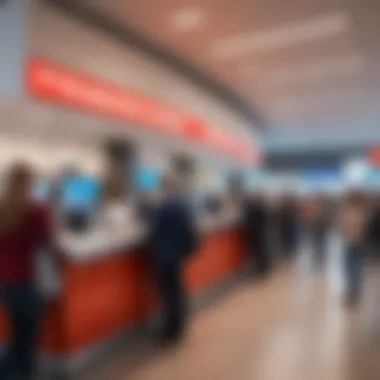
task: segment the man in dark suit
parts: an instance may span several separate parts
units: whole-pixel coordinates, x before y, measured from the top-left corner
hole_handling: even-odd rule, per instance
[[[164,318],[163,334],[162,339],[169,341],[177,340],[182,334],[185,327],[185,319],[186,315],[185,304],[185,286],[182,270],[184,259],[196,249],[196,240],[197,242],[195,223],[189,206],[181,193],[180,186],[176,178],[171,176],[166,176],[163,181],[164,198],[153,215],[149,233],[150,250],[158,284],[159,291],[162,298],[162,303]]]
[[[268,214],[262,197],[258,194],[250,194],[247,198],[244,211],[244,222],[246,234],[246,240],[249,252],[249,253],[255,257],[255,273],[260,276],[265,276],[268,272],[270,265],[267,237],[268,233]]]
[[[278,214],[280,244],[281,252],[285,258],[289,258],[293,256],[297,250],[298,236],[298,215],[297,204],[296,199],[290,195],[285,195],[281,203],[279,215]]]
[[[366,223],[365,230],[366,245],[368,246],[371,256],[376,259],[380,259],[380,198],[378,194],[370,205],[370,209],[368,213],[368,219]]]

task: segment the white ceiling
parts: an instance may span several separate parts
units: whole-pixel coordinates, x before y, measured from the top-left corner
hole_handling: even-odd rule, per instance
[[[377,104],[380,91],[380,22],[380,0],[370,0],[207,0],[82,0],[88,5],[111,17],[116,22],[132,26],[146,36],[226,84],[263,114],[268,123],[269,135],[280,136],[304,133],[329,134],[333,131],[336,136],[343,132],[359,135],[365,132],[373,139],[379,135],[380,108]]]

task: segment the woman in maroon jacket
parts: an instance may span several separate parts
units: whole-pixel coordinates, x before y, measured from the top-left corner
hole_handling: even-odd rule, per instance
[[[11,323],[12,333],[12,339],[5,354],[0,362],[0,379],[7,380],[16,375],[21,379],[32,379],[35,373],[34,368],[37,345],[37,335],[42,308],[42,303],[35,286],[35,263],[38,250],[44,246],[50,245],[52,241],[52,228],[49,213],[42,206],[35,203],[31,197],[33,181],[33,172],[27,164],[19,163],[11,167],[6,181],[4,194],[0,200],[0,301],[6,312]]]

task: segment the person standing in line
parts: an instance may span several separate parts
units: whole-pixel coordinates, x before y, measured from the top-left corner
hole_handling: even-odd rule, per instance
[[[37,289],[35,274],[35,265],[38,251],[42,248],[51,248],[53,240],[52,222],[48,211],[34,202],[31,198],[34,177],[32,170],[27,164],[18,163],[11,167],[6,180],[5,191],[0,201],[0,302],[5,309],[10,321],[13,332],[11,341],[0,363],[0,380],[10,380],[16,375],[18,379],[27,380],[34,379],[37,350],[38,328],[42,314],[42,300]],[[59,257],[59,264],[64,263]]]
[[[280,207],[279,224],[279,230],[281,251],[286,258],[292,257],[296,252],[298,240],[298,212],[297,201],[291,196],[289,195],[284,197]]]
[[[281,236],[281,198],[280,194],[276,194],[271,197],[268,206],[268,248],[274,253],[274,257],[276,261],[281,262],[283,258],[282,246],[281,245],[282,241]]]
[[[149,247],[161,297],[163,310],[163,329],[161,339],[165,344],[177,341],[184,334],[186,319],[186,295],[183,268],[184,260],[195,251],[197,243],[197,235],[195,223],[190,207],[181,190],[180,184],[176,177],[168,175],[163,179],[163,187],[164,197],[154,213],[149,230]]]
[[[327,240],[329,229],[328,214],[326,204],[326,200],[321,196],[316,196],[311,200],[309,212],[309,227],[308,225],[310,240],[311,244],[315,262],[318,266],[324,263],[326,256],[327,244]]]
[[[365,251],[365,236],[366,212],[365,201],[360,193],[350,192],[346,196],[343,202],[342,208],[340,212],[339,222],[340,232],[343,244],[344,254],[344,271],[346,287],[346,295],[345,299],[347,306],[355,306],[360,300],[362,289],[362,268]]]
[[[270,265],[269,260],[269,255],[267,242],[268,234],[268,213],[264,205],[264,201],[260,195],[256,194],[250,194],[247,199],[244,211],[244,227],[248,251],[250,256],[254,257],[255,272],[258,276],[263,277],[268,273]]]
[[[377,261],[380,257],[380,197],[377,195],[375,195],[372,200],[371,204],[371,208],[369,212],[367,224],[366,229],[366,237],[367,243],[371,253],[372,258],[373,258]]]

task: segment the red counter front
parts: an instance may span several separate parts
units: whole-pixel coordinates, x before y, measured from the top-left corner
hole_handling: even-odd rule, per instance
[[[48,305],[44,319],[41,339],[44,351],[63,357],[85,350],[120,333],[144,320],[153,312],[157,305],[157,299],[154,288],[154,281],[145,255],[141,252],[116,252],[95,261],[74,262],[67,267],[63,280],[63,287],[60,297]],[[229,229],[207,235],[204,239],[199,250],[189,262],[186,268],[187,285],[190,292],[195,295],[238,271],[244,260],[244,252],[241,242],[241,237],[237,229]],[[1,334],[4,339],[9,331],[6,321],[6,316],[2,312],[1,317]]]

